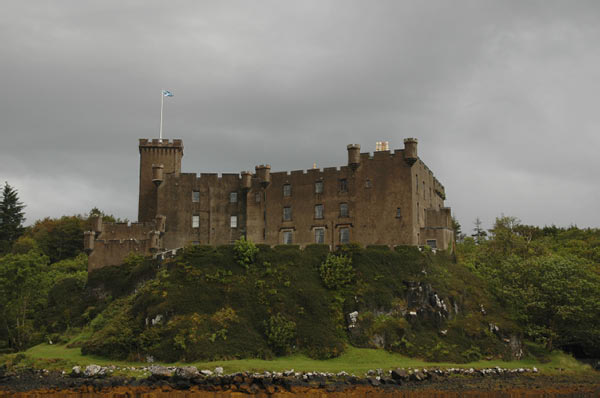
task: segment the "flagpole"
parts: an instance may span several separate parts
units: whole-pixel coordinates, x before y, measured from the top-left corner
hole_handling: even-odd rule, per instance
[[[159,139],[161,143],[162,141],[163,121],[163,116],[164,98],[164,94],[162,89],[161,92],[161,109],[160,122]]]

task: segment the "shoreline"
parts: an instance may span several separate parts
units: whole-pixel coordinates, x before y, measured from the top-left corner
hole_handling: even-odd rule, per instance
[[[178,368],[158,366],[149,366],[150,376],[141,378],[110,375],[109,368],[91,365],[84,370],[75,366],[70,374],[59,371],[28,369],[17,372],[0,371],[0,398],[9,397],[52,396],[57,393],[121,394],[128,392],[134,396],[138,393],[169,392],[176,396],[180,393],[193,393],[199,397],[209,393],[214,397],[228,397],[232,395],[267,396],[327,394],[342,397],[355,397],[357,392],[367,392],[371,395],[386,394],[396,391],[411,392],[494,392],[505,391],[538,392],[559,391],[563,393],[577,393],[583,396],[600,396],[600,372],[581,373],[547,374],[535,372],[531,369],[521,369],[515,370],[498,368],[478,369],[396,369],[388,372],[374,371],[362,376],[349,375],[345,372],[333,373],[285,371],[278,372],[219,374],[206,370],[199,370],[192,366]]]

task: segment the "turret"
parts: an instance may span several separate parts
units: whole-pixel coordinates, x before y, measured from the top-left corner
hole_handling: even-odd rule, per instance
[[[152,181],[155,185],[157,188],[163,181],[163,177],[164,165],[160,164],[153,164],[152,167]]]
[[[270,170],[270,165],[261,165],[255,167],[257,177],[262,187],[265,188],[269,185],[271,181]]]
[[[404,155],[404,159],[411,167],[415,163],[418,158],[417,152],[417,148],[418,140],[415,138],[405,138],[404,141],[404,149],[403,153]]]
[[[152,231],[149,233],[150,245],[150,251],[155,252],[161,249],[161,245],[160,232],[156,231]]]
[[[94,246],[95,238],[96,237],[95,232],[91,231],[85,231],[84,234],[84,250],[88,255],[94,250]]]
[[[360,165],[360,148],[361,148],[359,144],[349,144],[348,146],[347,144],[348,158],[348,165],[354,172]]]
[[[249,171],[243,171],[241,174],[241,186],[243,190],[250,190],[252,185],[252,173]]]
[[[146,139],[139,139],[140,165],[139,198],[138,217],[138,221],[143,222],[149,222],[155,219],[157,206],[156,197],[158,186],[163,182],[165,174],[181,172],[181,162],[183,154],[183,145],[181,140],[177,139],[172,140]]]

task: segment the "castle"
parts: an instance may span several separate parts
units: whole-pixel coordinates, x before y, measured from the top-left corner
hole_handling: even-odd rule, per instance
[[[131,252],[147,255],[193,244],[219,245],[229,244],[242,237],[257,243],[272,245],[291,244],[303,246],[315,243],[333,247],[355,241],[363,245],[425,245],[442,250],[451,249],[454,243],[450,209],[444,206],[445,194],[444,187],[417,155],[417,139],[404,139],[404,148],[391,152],[385,143],[379,143],[374,154],[360,152],[360,145],[347,145],[348,161],[346,166],[272,173],[269,165],[256,166],[254,173],[247,171],[231,174],[181,173],[183,146],[182,140],[139,139],[140,166],[138,223],[103,223],[100,218],[92,219],[92,230],[85,233],[84,246],[89,255],[88,271],[120,263]]]

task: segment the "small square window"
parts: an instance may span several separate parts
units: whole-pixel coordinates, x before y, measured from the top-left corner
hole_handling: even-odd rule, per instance
[[[430,248],[435,249],[437,248],[437,242],[434,238],[433,240],[427,240],[426,243]]]
[[[261,196],[260,192],[257,192],[255,195],[255,201],[256,203],[260,203],[261,201]]]
[[[340,186],[340,192],[347,192],[347,179],[341,179],[339,180]]]
[[[315,184],[315,193],[319,194],[323,193],[323,181],[317,181]]]
[[[233,228],[237,228],[237,222],[238,220],[236,215],[230,217],[230,227]]]
[[[341,203],[340,206],[340,217],[348,217],[348,204],[346,203]]]
[[[291,207],[284,207],[283,210],[283,220],[286,221],[291,221],[292,219],[292,211]]]
[[[287,197],[291,196],[291,185],[289,184],[284,184],[283,187],[283,196]]]
[[[348,244],[350,240],[350,232],[349,228],[341,228],[340,231],[340,244]]]
[[[193,215],[192,218],[192,228],[199,228],[200,222],[199,216],[197,215]]]
[[[196,203],[200,201],[200,192],[198,191],[193,191],[192,194],[192,202]]]
[[[293,231],[283,231],[283,243],[286,244],[292,244],[293,242]]]
[[[372,186],[371,184],[371,180],[369,179],[368,178],[365,182],[365,186],[366,188],[370,188]]]
[[[238,199],[238,193],[236,192],[230,192],[229,197],[229,202],[232,203],[237,203]]]
[[[325,240],[325,229],[323,228],[317,228],[313,231],[315,231],[315,243],[320,244],[324,244]]]
[[[396,218],[400,218],[402,217],[401,212],[401,208],[398,207],[396,210]]]
[[[319,205],[315,205],[315,219],[322,219],[323,217],[323,205],[321,204],[317,204]]]

